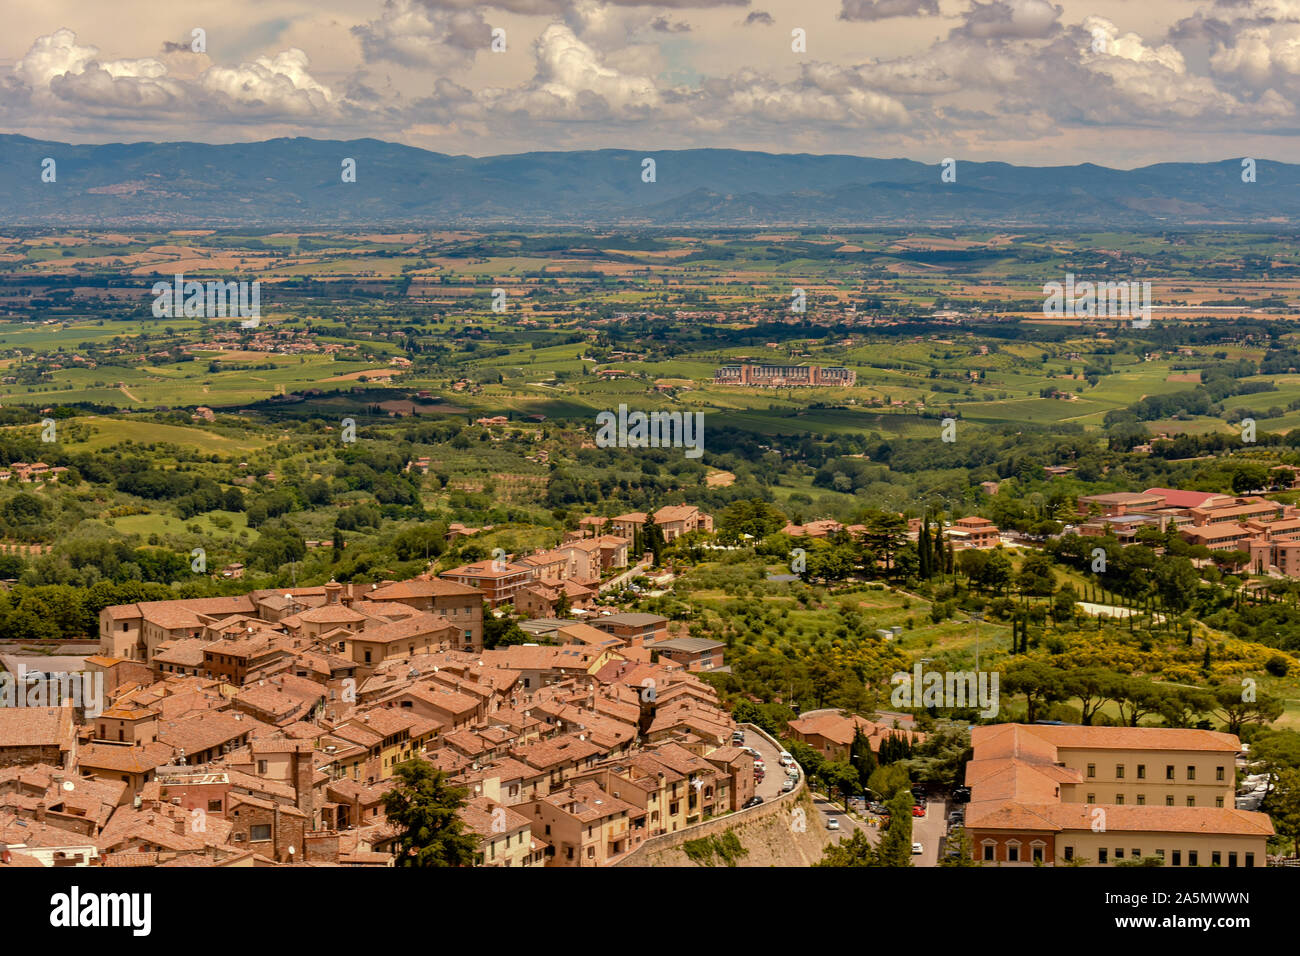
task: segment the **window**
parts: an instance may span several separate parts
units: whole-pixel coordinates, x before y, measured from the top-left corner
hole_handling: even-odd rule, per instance
[[[266,775],[268,767],[266,760],[257,760],[258,774],[261,775]]]
[[[1137,779],[1146,779],[1146,768],[1144,764],[1139,764],[1136,769]]]
[[[1165,858],[1165,853],[1164,849],[1157,849],[1155,852],[1156,857],[1162,860]]]
[[[256,842],[263,842],[271,840],[271,828],[270,824],[259,824],[250,826],[249,835],[250,840]]]
[[[1170,794],[1166,796],[1165,804],[1168,808],[1174,806],[1174,795]]]
[[[1225,780],[1225,768],[1222,766],[1218,766],[1216,769],[1216,781],[1221,782]]]
[[[1188,765],[1187,770],[1187,780],[1192,781],[1196,779],[1195,774],[1195,769],[1196,769],[1194,765]]]
[[[1166,780],[1175,780],[1175,767],[1172,765],[1167,765],[1166,770]]]
[[[1108,861],[1108,852],[1106,848],[1098,848],[1098,864],[1106,864]]]
[[[1227,865],[1231,868],[1234,868],[1238,866],[1238,854],[1234,851],[1228,853],[1229,864]]]
[[[1008,843],[1007,848],[1007,859],[1011,862],[1019,862],[1019,843]]]
[[[217,813],[221,812],[222,808],[222,801],[219,799],[215,800],[211,800],[207,801],[207,811]]]
[[[1224,798],[1221,796],[1215,798],[1215,804],[1216,808],[1224,808]]]
[[[1120,793],[1121,794],[1116,794],[1115,801],[1116,805],[1124,805],[1124,794]]]
[[[1043,862],[1044,856],[1044,849],[1043,845],[1035,844],[1032,848],[1032,858],[1033,862]]]
[[[1198,851],[1194,850],[1188,850],[1188,865],[1194,867],[1198,865]]]
[[[1181,865],[1181,851],[1175,849],[1172,853],[1172,865],[1176,867]]]
[[[1255,865],[1254,860],[1256,855],[1252,852],[1247,852],[1245,855],[1245,866],[1252,869]]]
[[[1189,807],[1195,807],[1195,796],[1188,796],[1186,799],[1186,805]]]
[[[1116,779],[1124,779],[1125,775],[1125,767],[1122,763],[1116,766],[1115,775]]]
[[[994,861],[994,852],[995,848],[992,843],[985,843],[983,846],[983,859],[986,861]]]
[[[1145,794],[1138,794],[1136,797],[1136,801],[1137,805],[1141,806],[1145,806]]]
[[[1087,796],[1086,803],[1091,804],[1095,803],[1095,794],[1090,792]]]
[[[1064,859],[1068,861],[1073,859],[1074,855],[1074,850],[1072,846],[1066,846],[1064,849]]]
[[[1131,851],[1131,858],[1136,859],[1140,859],[1141,853],[1139,848],[1133,848]]]
[[[1119,860],[1124,858],[1124,850],[1121,848],[1116,848],[1114,852],[1115,859]]]
[[[1088,778],[1094,778],[1096,775],[1096,769],[1095,764],[1088,764],[1087,767],[1087,774],[1086,774]]]
[[[1212,866],[1220,866],[1222,861],[1221,858],[1221,853],[1218,851],[1212,851]]]

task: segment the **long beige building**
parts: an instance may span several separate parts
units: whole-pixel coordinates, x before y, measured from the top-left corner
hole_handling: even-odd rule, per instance
[[[1265,867],[1266,845],[1274,830],[1268,815],[1235,809],[1235,759],[1242,746],[1235,735],[1201,730],[1002,724],[972,728],[973,758],[966,767],[966,782],[972,793],[965,821],[975,859],[990,865],[1068,864],[1109,865],[1146,857],[1161,858],[1166,866]]]

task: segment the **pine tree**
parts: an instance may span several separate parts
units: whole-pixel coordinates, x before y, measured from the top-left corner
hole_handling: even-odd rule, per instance
[[[918,553],[919,575],[924,580],[929,580],[932,576],[931,560],[932,556],[929,539],[928,513],[924,515],[918,539]]]

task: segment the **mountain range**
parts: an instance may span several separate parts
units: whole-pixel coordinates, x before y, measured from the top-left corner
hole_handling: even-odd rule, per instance
[[[690,226],[816,225],[1101,228],[1214,228],[1223,226],[1289,229],[1300,214],[1300,166],[1258,159],[1253,182],[1244,182],[1242,159],[1200,163],[1165,163],[1127,171],[1094,165],[1034,167],[957,160],[954,182],[942,181],[943,165],[842,155],[778,154],[727,149],[558,151],[482,157],[455,156],[372,139],[335,142],[294,137],[222,146],[190,142],[73,145],[0,134],[0,226],[416,226]],[[343,182],[344,159],[355,160],[356,182]],[[654,182],[643,181],[644,159],[654,159]]]

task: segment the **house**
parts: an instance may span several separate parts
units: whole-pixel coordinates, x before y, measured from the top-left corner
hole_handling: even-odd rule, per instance
[[[0,710],[0,769],[15,766],[41,764],[63,766],[69,754],[75,750],[76,726],[73,708],[64,706],[54,707],[3,706]]]
[[[944,535],[952,542],[954,549],[981,548],[992,548],[998,546],[1000,539],[1000,532],[996,525],[987,519],[972,516],[962,518],[954,522],[944,530]]]
[[[665,542],[669,542],[682,535],[698,531],[713,532],[713,520],[711,516],[703,513],[693,506],[665,506],[654,513],[654,521],[661,531]],[[633,541],[635,533],[644,528],[647,518],[645,513],[635,512],[622,515],[611,519],[610,525],[614,534]]]
[[[630,849],[631,830],[630,815],[636,810],[632,805],[611,795],[595,783],[587,781],[529,802],[518,808],[520,814],[531,820],[531,826],[548,844],[547,865],[565,867],[600,866],[607,865]]]
[[[879,752],[881,742],[890,737],[896,736],[914,744],[925,740],[925,734],[909,729],[894,727],[858,716],[839,713],[823,713],[808,717],[802,717],[789,722],[788,731],[791,739],[804,743],[821,754],[829,761],[844,761],[849,758],[853,741],[859,731],[865,736],[871,749],[875,752]]]
[[[645,645],[648,650],[662,658],[667,658],[681,664],[691,671],[709,671],[721,668],[725,665],[724,654],[726,645],[722,642],[706,638],[684,637],[656,641]]]
[[[661,615],[642,612],[624,612],[591,618],[589,623],[594,627],[620,638],[630,645],[646,644],[667,639],[669,619]]]

